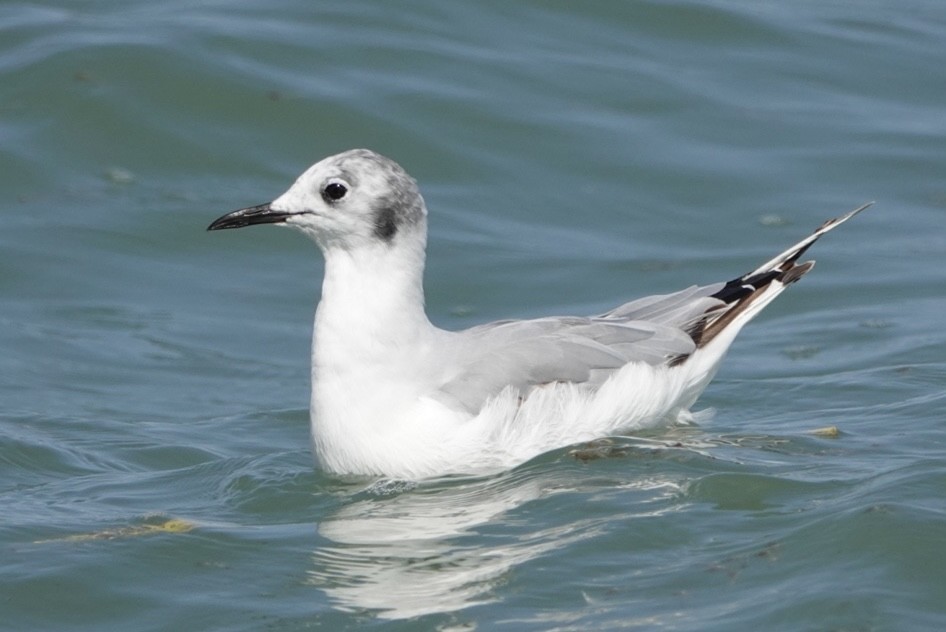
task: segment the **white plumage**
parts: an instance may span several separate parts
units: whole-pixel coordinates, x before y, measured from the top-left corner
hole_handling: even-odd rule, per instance
[[[687,412],[711,379],[739,329],[788,286],[814,265],[796,261],[815,240],[869,205],[825,223],[812,235],[746,275],[732,281],[639,299],[593,317],[560,317],[490,323],[459,332],[439,330],[425,316],[422,280],[426,245],[426,207],[413,179],[394,162],[368,150],[353,150],[324,159],[307,170],[286,193],[270,203],[235,211],[216,220],[208,229],[234,228],[261,223],[278,223],[301,230],[317,243],[326,258],[322,297],[316,313],[312,357],[311,421],[314,451],[323,468],[333,473],[414,479],[456,473],[484,473],[512,467],[548,450],[676,420]]]

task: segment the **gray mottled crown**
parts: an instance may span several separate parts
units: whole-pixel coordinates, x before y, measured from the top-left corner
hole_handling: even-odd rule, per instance
[[[354,149],[336,155],[338,170],[354,187],[366,184],[365,180],[378,180],[371,183],[376,190],[381,192],[372,203],[371,212],[375,236],[384,241],[391,241],[400,230],[423,223],[426,216],[426,208],[416,182],[402,167],[393,160],[367,149]]]

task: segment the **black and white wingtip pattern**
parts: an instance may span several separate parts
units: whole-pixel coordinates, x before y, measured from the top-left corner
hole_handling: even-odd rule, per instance
[[[727,282],[724,287],[711,296],[722,301],[725,305],[711,310],[690,333],[699,348],[705,346],[735,321],[745,322],[786,287],[798,280],[814,266],[814,261],[797,263],[798,259],[823,235],[874,204],[869,202],[840,217],[828,220],[809,236],[747,274]]]
[[[842,216],[825,221],[814,233],[808,237],[746,275],[744,278],[781,268],[787,264],[791,266],[809,247],[823,235],[847,221],[862,211],[872,206],[875,202],[869,202]]]

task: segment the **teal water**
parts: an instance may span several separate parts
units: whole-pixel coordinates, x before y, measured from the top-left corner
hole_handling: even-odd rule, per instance
[[[492,630],[939,630],[946,627],[946,346],[942,328],[946,275],[946,9],[941,2],[480,2],[148,2],[129,0],[1,4],[0,26],[0,628],[12,630]],[[314,246],[276,228],[206,234],[205,226],[223,212],[275,198],[309,164],[329,153],[368,146],[401,162],[420,182],[432,214],[427,289],[430,318],[451,329],[505,317],[597,312],[636,296],[727,279],[754,267],[825,220],[871,199],[878,204],[813,248],[820,265],[744,331],[700,404],[717,412],[693,427],[658,430],[573,454],[563,449],[493,478],[422,483],[337,481],[314,470],[308,446],[308,345],[321,268]],[[813,432],[837,426],[836,438]]]

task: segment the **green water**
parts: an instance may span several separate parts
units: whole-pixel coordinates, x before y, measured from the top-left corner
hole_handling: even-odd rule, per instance
[[[946,428],[944,424],[946,241],[946,9],[941,2],[479,2],[125,2],[0,3],[0,628],[7,630],[611,630],[939,630],[946,627]],[[495,478],[423,483],[336,481],[314,470],[308,446],[308,345],[322,266],[315,249],[298,235],[270,228],[206,234],[205,225],[226,211],[270,200],[317,158],[362,145],[392,156],[418,178],[432,214],[427,281],[428,310],[435,323],[453,329],[500,318],[599,312],[627,298],[731,278],[762,262],[828,218],[872,199],[878,204],[815,246],[819,266],[744,331],[699,406],[717,410],[697,425],[620,439],[582,460],[562,449]],[[837,426],[833,439],[812,431]]]

